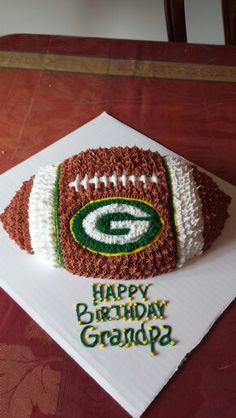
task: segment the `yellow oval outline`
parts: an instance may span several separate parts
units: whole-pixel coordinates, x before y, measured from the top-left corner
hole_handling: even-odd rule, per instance
[[[132,254],[137,253],[145,249],[151,245],[160,238],[160,236],[162,233],[165,226],[165,222],[164,222],[163,218],[159,217],[162,224],[162,226],[155,238],[150,242],[146,245],[138,248],[129,252],[113,253],[105,253],[93,250],[92,250],[88,247],[82,245],[76,240],[75,235],[73,231],[73,221],[74,215],[73,215],[70,221],[70,230],[73,237],[75,241],[76,242],[83,248],[95,254],[99,254],[108,257],[120,256]],[[140,199],[126,197],[122,197],[118,196],[120,197],[111,197],[94,200],[89,201],[88,203],[80,208],[81,209],[96,202],[102,202],[108,200],[130,200],[140,202],[145,204],[149,206],[157,212],[154,206],[148,202],[144,200]]]

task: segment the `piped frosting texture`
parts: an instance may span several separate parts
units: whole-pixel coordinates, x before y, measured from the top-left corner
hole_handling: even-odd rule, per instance
[[[226,220],[228,216],[227,210],[231,200],[231,198],[222,191],[210,176],[203,172],[198,170],[196,166],[192,166],[192,171],[195,183],[196,183],[200,198],[201,198],[204,227],[203,234],[204,242],[204,246],[203,251],[207,250],[221,233],[223,229]]]
[[[64,259],[65,267],[74,274],[85,276],[119,279],[140,279],[153,276],[173,270],[176,266],[175,251],[176,244],[173,238],[171,222],[169,214],[169,192],[167,184],[166,173],[162,158],[158,153],[140,149],[136,147],[114,147],[87,150],[64,161],[61,165],[61,174],[59,191],[60,195],[59,211],[60,215],[60,241]],[[138,199],[151,205],[163,221],[164,228],[159,238],[141,251],[124,255],[110,256],[99,253],[93,253],[82,247],[74,238],[69,228],[72,217],[82,208],[90,202],[96,202],[100,200],[111,198]],[[125,187],[123,180],[124,172],[126,176]],[[146,181],[142,178],[145,172]]]
[[[103,184],[106,188],[109,184],[116,186],[120,183],[125,187],[130,182],[135,186],[137,182],[142,182],[145,189],[149,182],[158,184],[158,178],[153,172],[152,176],[147,176],[144,174],[137,176],[133,175],[128,175],[124,172],[118,177],[115,171],[110,177],[105,174],[99,176],[96,174],[91,178],[86,174],[81,181],[78,175],[77,175],[75,180],[69,184],[69,187],[74,187],[78,193],[80,185],[87,190],[90,184],[94,185],[95,189],[97,189],[99,184]]]
[[[4,213],[0,215],[0,219],[3,224],[4,228],[9,235],[9,237],[17,243],[21,249],[25,250],[32,255],[33,252],[29,229],[28,212],[29,198],[31,191],[33,183],[33,179],[32,178],[27,181],[25,181],[12,199],[9,205],[5,208]]]
[[[56,266],[58,265],[57,256],[55,248],[54,212],[54,190],[57,173],[57,165],[51,165],[40,169],[34,179],[29,201],[29,227],[31,239],[31,243],[34,253],[50,263],[51,265]]]
[[[183,159],[171,156],[164,157],[167,166],[171,180],[172,193],[173,197],[174,215],[177,233],[177,267],[181,267],[187,260],[202,253],[204,244],[203,233],[203,219],[201,205],[201,201],[196,184],[194,180],[192,167]]]
[[[187,260],[204,252],[221,233],[228,215],[227,211],[231,198],[221,191],[211,177],[183,159],[171,156],[161,157],[158,153],[133,147],[112,147],[86,150],[66,160],[59,165],[51,165],[40,169],[36,176],[24,182],[0,217],[3,226],[11,238],[23,249],[30,253],[34,253],[54,266],[61,265],[74,274],[81,276],[117,279],[141,279],[172,271],[176,266],[181,267]],[[153,208],[150,214],[148,208]],[[140,208],[146,213],[140,212]]]

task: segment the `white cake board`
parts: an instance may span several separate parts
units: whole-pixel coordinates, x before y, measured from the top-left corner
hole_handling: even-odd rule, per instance
[[[80,330],[73,305],[78,302],[87,302],[91,307],[91,283],[105,281],[92,279],[77,278],[62,269],[52,269],[40,262],[37,257],[28,255],[19,249],[15,243],[11,241],[0,225],[0,283],[3,289],[83,368],[133,417],[139,417],[165,385],[178,368],[184,358],[202,339],[216,320],[235,297],[236,293],[236,223],[235,219],[236,209],[236,188],[221,180],[215,178],[220,187],[233,197],[230,209],[231,217],[227,222],[223,233],[206,255],[195,259],[181,269],[157,278],[149,279],[140,283],[152,283],[149,293],[150,298],[166,299],[170,301],[166,311],[167,318],[164,322],[173,326],[173,337],[178,340],[178,345],[161,347],[158,355],[153,358],[149,357],[149,348],[141,346],[129,348],[110,347],[103,349],[96,347],[92,349],[86,348],[80,344]],[[28,179],[41,166],[60,161],[87,148],[133,145],[159,152],[163,154],[172,153],[167,149],[104,113],[95,119],[2,175],[0,179],[1,198],[0,212],[7,206],[11,198],[24,180]],[[111,324],[121,328],[128,325],[121,321]]]

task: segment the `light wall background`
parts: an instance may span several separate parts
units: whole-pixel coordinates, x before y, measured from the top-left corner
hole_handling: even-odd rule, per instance
[[[121,38],[166,41],[167,37],[163,0],[0,0],[0,35],[15,33],[30,33],[64,35]],[[224,40],[222,15],[221,10],[221,0],[185,0],[185,8],[188,42],[223,44]]]

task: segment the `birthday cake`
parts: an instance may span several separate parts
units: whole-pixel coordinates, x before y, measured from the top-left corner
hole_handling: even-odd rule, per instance
[[[12,239],[23,249],[29,253],[37,255],[54,266],[63,266],[70,272],[80,276],[119,279],[140,279],[159,275],[183,266],[186,261],[205,252],[221,233],[228,215],[227,211],[231,198],[220,190],[212,178],[185,160],[170,155],[163,157],[158,153],[133,147],[112,147],[108,148],[89,149],[67,159],[60,164],[51,165],[40,169],[36,175],[23,183],[0,218],[4,228]]]

